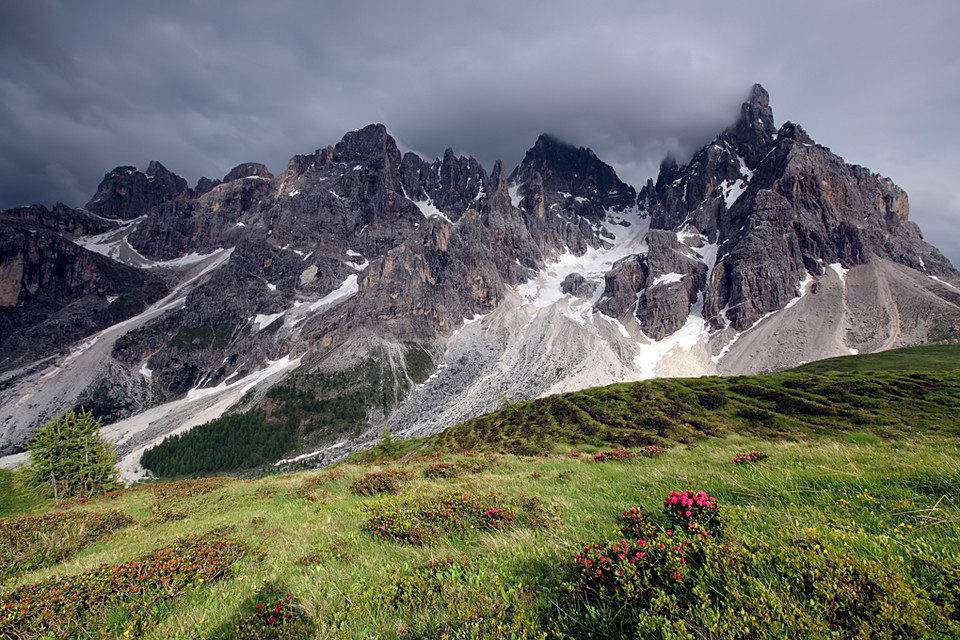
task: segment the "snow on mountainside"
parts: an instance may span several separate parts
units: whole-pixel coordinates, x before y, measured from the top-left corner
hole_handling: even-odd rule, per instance
[[[0,321],[16,327],[28,307],[36,314],[68,304],[112,305],[125,290],[110,283],[149,273],[155,294],[72,345],[28,340],[0,339],[0,354],[10,353],[0,375],[0,450],[16,453],[30,432],[54,413],[84,402],[115,422],[103,431],[118,444],[128,478],[138,473],[139,452],[164,436],[218,416],[231,406],[252,407],[277,383],[330,409],[330,413],[301,419],[299,447],[289,457],[316,449],[318,462],[346,453],[374,437],[386,425],[400,435],[428,434],[512,400],[648,377],[752,373],[831,356],[909,345],[953,335],[960,322],[960,276],[908,219],[907,195],[887,179],[845,163],[791,122],[775,129],[768,96],[758,84],[733,124],[681,166],[668,160],[639,193],[590,151],[542,135],[509,177],[499,161],[489,174],[473,159],[447,153],[432,162],[401,152],[381,124],[346,134],[339,144],[295,157],[277,176],[255,162],[238,166],[221,180],[201,179],[193,190],[155,161],[144,174],[129,166],[109,172],[86,208],[26,208],[3,212],[0,222],[18,230],[21,244],[0,246]],[[65,299],[57,274],[36,275],[23,248],[36,231],[49,235],[81,260],[111,262],[128,271],[103,271]],[[161,281],[172,291],[162,298]]]

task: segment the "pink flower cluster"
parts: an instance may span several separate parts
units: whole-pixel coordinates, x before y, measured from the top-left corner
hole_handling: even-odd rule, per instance
[[[651,458],[656,457],[662,454],[662,451],[655,445],[650,445],[644,450],[640,452],[642,456]]]
[[[709,527],[714,520],[718,522],[717,517],[719,508],[715,498],[703,491],[695,492],[687,490],[683,492],[671,491],[664,500],[664,508],[667,514],[679,521],[687,523],[687,527],[691,529],[697,528],[697,525]]]
[[[676,506],[678,509],[683,508],[687,509],[696,507],[703,508],[712,508],[716,507],[716,499],[710,496],[702,490],[696,493],[688,490],[681,493],[674,491],[670,492],[664,502],[665,507],[672,506]]]
[[[768,456],[764,452],[751,450],[750,452],[746,453],[738,452],[733,460],[734,463],[741,464],[747,464],[755,462],[760,462],[766,460]]]

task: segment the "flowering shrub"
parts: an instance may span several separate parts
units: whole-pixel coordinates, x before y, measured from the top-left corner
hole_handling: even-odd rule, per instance
[[[298,602],[282,589],[267,582],[258,592],[252,601],[242,607],[241,618],[236,628],[236,637],[240,640],[276,639],[298,637],[310,631],[311,624],[304,614]]]
[[[620,540],[597,544],[586,544],[574,557],[575,563],[576,589],[590,596],[602,598],[614,598],[619,602],[635,602],[652,595],[658,591],[675,592],[689,575],[688,559],[695,543],[691,540],[676,538],[668,533],[660,533],[651,539]]]
[[[634,456],[634,453],[626,450],[611,450],[613,451],[603,452],[593,455],[593,460],[599,462],[620,462],[628,460]]]
[[[687,490],[682,492],[671,491],[664,500],[664,509],[667,515],[688,530],[696,532],[706,537],[708,531],[718,531],[720,526],[719,507],[715,498],[708,495],[703,491],[695,492]]]
[[[557,608],[562,612],[552,633],[558,637],[623,637],[688,638],[692,628],[709,638],[826,637],[959,637],[960,623],[943,613],[954,611],[955,591],[929,592],[913,585],[881,565],[848,556],[817,553],[806,539],[791,547],[772,546],[761,540],[752,545],[722,541],[719,537],[690,535],[681,529],[665,529],[646,536],[584,545],[573,554],[572,581],[566,584],[567,604]],[[941,597],[946,608],[937,609]]]
[[[761,462],[768,459],[768,455],[759,450],[753,451],[746,453],[737,452],[732,462],[738,464],[748,464]]]
[[[521,497],[509,500],[496,493],[482,494],[464,494],[440,491],[436,498],[427,502],[415,502],[372,514],[361,527],[375,536],[415,545],[421,545],[444,533],[463,532],[473,529],[488,529],[501,530],[514,526],[540,526],[547,520],[547,513],[538,498]]]
[[[15,575],[55,564],[72,555],[87,545],[114,530],[136,522],[133,518],[118,511],[100,512],[83,512],[72,511],[68,512],[22,516],[0,520],[0,576]]]
[[[635,507],[623,511],[622,516],[626,529],[633,533],[638,534],[644,530],[644,524],[642,512],[640,508]]]
[[[615,450],[599,453],[592,456],[593,460],[599,462],[606,462],[610,461],[617,462],[623,462],[638,457],[655,458],[663,453],[656,445],[652,445],[640,450]]]
[[[435,479],[442,478],[453,478],[460,474],[460,469],[456,464],[452,463],[439,462],[439,463],[429,465],[425,470],[423,474],[425,478]]]
[[[164,500],[170,498],[178,498],[189,497],[210,492],[221,487],[225,484],[232,481],[232,478],[220,477],[218,478],[206,478],[190,479],[174,482],[157,484],[152,486],[154,494],[158,500]]]
[[[172,520],[179,520],[187,518],[189,514],[186,510],[179,510],[173,509],[161,503],[151,509],[152,520],[157,523],[166,522]]]
[[[371,496],[379,493],[397,493],[403,484],[411,479],[412,475],[410,471],[406,469],[396,469],[378,472],[367,472],[360,478],[355,478],[351,484],[352,488],[357,494]]]
[[[106,564],[75,575],[53,577],[41,582],[20,587],[0,597],[0,610],[3,638],[34,638],[42,636],[75,637],[94,637],[103,631],[104,615],[112,611],[125,613],[127,620],[127,629],[136,636],[152,623],[150,616],[162,600],[178,596],[191,586],[219,579],[245,550],[238,538],[226,535],[225,530],[214,530],[199,536],[191,535],[176,539],[172,544],[148,553],[128,562],[112,565]]]

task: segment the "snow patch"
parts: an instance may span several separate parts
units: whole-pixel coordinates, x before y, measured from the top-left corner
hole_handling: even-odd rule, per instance
[[[664,284],[668,284],[681,281],[684,277],[685,274],[675,273],[668,273],[657,277],[649,287],[651,289]]]
[[[736,180],[729,180],[725,181],[720,185],[722,196],[725,201],[726,209],[729,210],[740,196],[745,192],[750,181],[753,175],[753,171],[748,168],[742,157],[738,156],[741,177]]]
[[[441,218],[451,224],[454,224],[445,214],[434,205],[432,200],[429,199],[425,201],[413,201],[416,206],[418,207],[425,218],[437,217]]]
[[[275,314],[258,314],[253,320],[253,331],[258,332],[272,324],[276,320],[284,315],[286,311],[282,311]]]
[[[294,188],[288,193],[289,197],[293,197],[299,194],[300,192],[299,190]]]
[[[221,250],[217,250],[208,254],[201,254],[194,252],[185,256],[167,261],[153,262],[144,266],[144,268],[177,268],[191,266],[209,259]]]
[[[960,290],[956,286],[937,277],[933,275],[928,274],[928,277],[942,284],[955,290]]]
[[[841,263],[832,263],[827,266],[831,269],[839,276],[844,285],[846,285],[846,277],[849,270],[843,267]]]
[[[306,314],[313,314],[334,306],[348,299],[359,292],[358,279],[357,274],[350,274],[339,287],[322,298],[312,303],[299,302],[294,305],[294,309],[306,305]],[[305,318],[301,318],[297,321],[304,319]]]
[[[639,352],[634,358],[634,364],[638,371],[641,379],[650,379],[656,377],[658,364],[665,358],[677,350],[690,351],[701,341],[705,331],[705,323],[703,318],[696,314],[691,313],[682,327],[672,334],[658,341],[651,341],[647,344],[638,343]]]
[[[357,271],[363,271],[371,264],[361,254],[351,250],[346,250],[346,254],[355,260],[347,261],[344,263],[349,267]]]
[[[232,383],[223,382],[212,388],[194,388],[188,392],[186,398],[190,400],[195,400],[209,396],[221,394],[227,391],[238,390],[241,396],[251,390],[259,383],[276,374],[298,367],[303,356],[293,359],[289,354],[278,360],[273,361],[268,360],[266,367]]]
[[[522,201],[522,197],[518,194],[521,187],[522,186],[518,184],[508,188],[508,193],[512,206],[519,209]]]
[[[549,307],[564,299],[565,315],[581,324],[593,323],[594,317],[593,306],[602,298],[604,287],[604,277],[617,261],[646,251],[645,237],[650,223],[649,217],[643,215],[634,207],[626,211],[606,215],[602,224],[608,236],[615,238],[611,246],[598,248],[591,247],[581,256],[577,256],[568,250],[530,279],[516,289],[523,302],[539,309]],[[562,281],[572,273],[577,273],[596,286],[595,291],[589,299],[579,299],[562,292]]]
[[[309,459],[317,456],[325,452],[345,446],[346,442],[345,441],[308,453],[302,454],[292,458],[282,459],[274,463],[274,466],[280,466],[280,465],[293,463]]]
[[[810,287],[814,280],[813,276],[808,272],[806,272],[804,279],[800,281],[798,288],[797,296],[788,302],[783,308],[783,310],[789,309],[799,302],[808,292]]]

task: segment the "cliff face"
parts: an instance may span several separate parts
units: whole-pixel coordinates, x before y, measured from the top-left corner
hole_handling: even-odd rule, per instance
[[[144,173],[125,166],[108,173],[85,209],[29,207],[4,212],[0,262],[0,317],[4,330],[0,364],[11,382],[0,386],[0,447],[16,448],[43,417],[88,397],[108,398],[118,418],[141,412],[149,397],[187,402],[165,417],[152,417],[150,436],[123,436],[130,451],[191,417],[217,413],[188,403],[242,395],[250,407],[281,374],[297,393],[336,408],[349,396],[355,434],[388,426],[404,434],[432,432],[510,399],[651,376],[755,372],[783,367],[805,360],[912,344],[953,334],[960,322],[960,276],[909,220],[907,196],[889,180],[843,161],[790,122],[776,129],[767,92],[757,84],[742,107],[739,119],[681,166],[669,159],[638,193],[592,152],[543,134],[509,175],[500,161],[488,173],[476,160],[447,151],[433,162],[401,152],[382,124],[347,133],[338,144],[293,157],[277,175],[258,163],[243,163],[218,180],[202,178],[194,188],[154,161]],[[60,352],[56,370],[8,373],[36,359]],[[35,393],[41,376],[65,381],[55,394]],[[318,417],[309,443],[331,442]],[[98,330],[95,349],[74,343]]]
[[[120,263],[82,248],[53,231],[43,228],[27,217],[0,217],[0,355],[0,364],[4,371],[55,353],[78,339],[137,314],[168,291],[165,283],[155,275]],[[44,221],[55,227],[62,226],[63,217]]]

